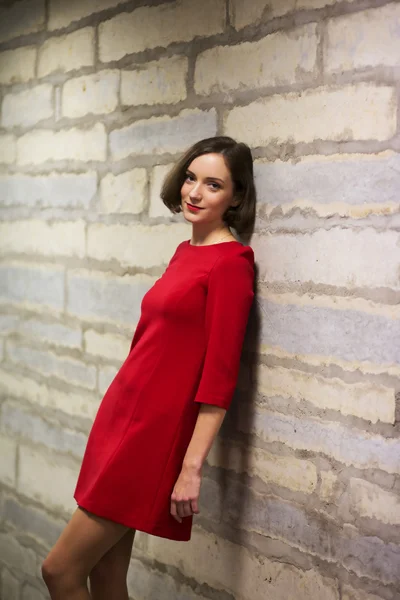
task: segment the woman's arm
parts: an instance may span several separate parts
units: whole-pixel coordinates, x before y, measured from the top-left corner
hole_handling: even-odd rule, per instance
[[[187,449],[180,474],[174,488],[171,498],[171,514],[177,521],[181,522],[183,517],[199,513],[198,502],[200,492],[201,476],[202,468],[215,438],[221,426],[225,416],[226,410],[217,406],[205,404],[201,404],[198,416],[191,440]]]

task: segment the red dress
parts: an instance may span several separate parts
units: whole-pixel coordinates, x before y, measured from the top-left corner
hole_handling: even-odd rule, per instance
[[[185,542],[191,537],[192,517],[187,517],[179,524],[170,514],[170,498],[181,469],[182,463],[193,432],[201,403],[211,404],[228,409],[236,384],[244,335],[253,298],[254,256],[251,248],[234,241],[205,246],[193,246],[187,241],[180,244],[163,275],[145,295],[142,302],[140,319],[133,338],[129,354],[104,396],[91,429],[74,496],[79,506],[99,516],[154,535]]]

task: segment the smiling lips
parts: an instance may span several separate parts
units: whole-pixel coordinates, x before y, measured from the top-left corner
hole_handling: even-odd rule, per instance
[[[187,202],[186,203],[188,208],[194,212],[198,212],[202,210],[203,210],[203,208],[195,206]]]

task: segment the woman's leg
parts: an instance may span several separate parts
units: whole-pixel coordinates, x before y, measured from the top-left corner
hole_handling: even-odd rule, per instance
[[[127,585],[127,573],[131,556],[135,532],[134,530],[128,530],[125,534],[100,560],[94,567],[89,576],[90,582],[90,589],[93,600],[129,600]]]
[[[43,563],[42,572],[44,580],[49,590],[52,600],[89,600],[90,596],[87,587],[87,580],[91,571],[100,560],[128,531],[127,527],[109,520],[101,518],[78,507],[53,548]]]

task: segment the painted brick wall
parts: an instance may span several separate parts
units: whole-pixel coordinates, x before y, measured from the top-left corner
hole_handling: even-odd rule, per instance
[[[171,0],[13,0],[0,3],[0,574],[2,600],[44,600],[47,596],[39,575],[40,564],[75,506],[72,495],[89,428],[103,394],[127,353],[144,294],[163,271],[177,244],[191,234],[179,216],[172,217],[159,200],[160,182],[171,164],[193,141],[217,134],[230,134],[253,148],[259,201],[256,229],[251,241],[258,261],[258,290],[235,401],[205,467],[201,512],[190,544],[180,544],[138,534],[128,577],[133,600],[395,600],[400,598],[400,414],[400,315],[399,160],[400,3],[381,0]]]

